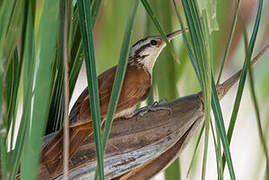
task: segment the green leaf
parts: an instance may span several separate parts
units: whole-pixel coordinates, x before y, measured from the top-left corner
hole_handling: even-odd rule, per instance
[[[235,179],[235,177],[231,155],[229,147],[229,145],[225,130],[224,122],[221,109],[217,92],[216,87],[213,80],[214,80],[213,75],[212,76],[212,108],[214,115],[215,118],[217,135],[220,136],[221,140],[222,140],[223,148],[224,153],[227,160],[228,165],[231,179]]]
[[[211,40],[210,35],[207,19],[207,13],[204,9],[203,14],[203,19],[198,10],[196,2],[192,1],[181,0],[188,25],[191,38],[193,54],[187,42],[187,38],[185,37],[183,32],[184,41],[191,59],[193,66],[196,71],[197,78],[199,79],[201,87],[203,92],[203,96],[205,108],[205,121],[209,122],[210,118],[210,107],[212,107],[217,125],[217,131],[221,131],[217,134],[222,137],[221,138],[226,156],[229,158],[229,169],[231,180],[235,178],[234,172],[230,155],[229,147],[227,141],[222,115],[218,100],[218,97],[216,93],[216,89],[215,85],[211,76],[211,63],[213,62],[212,57],[213,57]],[[203,167],[205,167],[207,150],[207,147],[205,147],[204,152],[204,156]],[[182,21],[179,14],[177,12],[181,26],[183,25]],[[203,168],[202,178],[205,178],[205,168]],[[211,106],[211,101],[214,102]],[[175,1],[174,3],[175,7],[176,5]],[[212,89],[212,95],[210,94]],[[207,138],[205,140],[207,143]]]
[[[198,137],[195,144],[194,150],[191,161],[190,165],[187,172],[186,179],[187,179],[190,173],[190,172],[194,165],[195,161],[195,159],[199,145],[202,135],[204,131],[205,125],[205,123],[203,123],[199,133],[198,136]]]
[[[252,72],[250,64],[250,58],[248,58],[248,66],[250,81],[250,90],[254,107],[255,110],[256,120],[257,123],[259,136],[262,146],[265,156],[266,161],[265,178],[266,179],[268,179],[269,177],[269,157],[267,145],[265,136],[262,129],[262,124],[260,114],[260,110],[259,108],[254,85],[254,81]]]
[[[156,63],[154,67],[153,76],[153,84],[156,88],[157,86],[158,94],[159,98],[169,100],[167,101],[177,98],[179,95],[177,85],[178,79],[180,75],[177,70],[181,67],[184,62],[183,61],[180,65],[173,61],[170,52],[169,54],[169,49],[165,48],[161,54],[160,54]],[[158,19],[162,25],[168,32],[172,32],[173,30],[172,23],[173,25],[170,4],[165,1],[159,1],[152,5],[152,8],[156,11],[157,11],[162,8],[163,14],[163,15],[158,18]],[[174,44],[176,40],[180,39],[178,37],[170,42]],[[176,170],[178,166],[176,162],[174,165]],[[151,23],[153,27],[152,29],[154,28],[155,24]],[[147,18],[151,21],[152,21],[148,15]],[[162,73],[166,74],[165,76],[161,76]]]
[[[177,98],[179,95],[177,85],[178,80],[181,74],[177,72],[184,68],[182,68],[184,62],[179,65],[175,61],[171,61],[171,50],[168,45],[168,50],[166,47],[158,58],[158,60],[155,65],[153,75],[153,79],[152,90],[157,89],[159,98],[167,100],[171,100]],[[170,4],[165,1],[157,1],[150,7],[147,1],[144,1],[144,8],[146,8],[148,16],[147,15],[148,27],[152,21],[152,28],[157,29],[161,34],[160,29],[164,28],[167,31],[171,32],[173,28],[172,14]],[[177,158],[165,171],[165,176],[166,180],[175,179],[181,179],[180,162]],[[157,13],[153,15],[154,11],[162,10],[163,14],[157,19]],[[163,72],[167,76],[160,76]],[[150,98],[152,101],[154,100]],[[175,42],[175,40],[172,41]]]
[[[206,91],[206,92],[202,93],[205,95],[204,102],[206,99],[205,110],[206,114],[205,125],[205,134],[204,153],[203,159],[202,174],[202,179],[205,179],[206,170],[207,158],[208,148],[209,130],[209,126],[211,122],[210,109],[210,103],[211,97],[207,97],[211,95],[211,88],[209,85],[210,81],[206,78],[210,77],[208,75],[206,76],[205,74],[206,80],[207,85],[206,83],[204,86],[207,86]],[[211,71],[212,70],[211,65],[213,62],[213,53],[212,42],[211,40],[209,24],[207,20],[208,15],[206,10],[203,10],[203,22],[205,34],[205,39],[207,40],[205,44],[205,46],[208,42],[208,48],[206,45],[207,56],[205,57],[209,57],[207,60],[207,64],[205,64],[205,66],[208,71],[209,67]],[[213,73],[213,71],[208,72],[211,73]]]
[[[72,46],[70,55],[69,70],[69,89],[70,100],[75,86],[76,81],[80,71],[83,60],[83,48],[82,44],[81,33],[79,23],[79,17],[78,8],[75,8],[73,15],[72,27],[73,33],[71,33],[73,38],[72,39]]]
[[[136,0],[130,17],[126,28],[122,45],[119,61],[117,68],[110,98],[108,108],[105,125],[104,128],[102,140],[103,144],[103,155],[104,157],[107,142],[110,132],[112,125],[113,120],[113,116],[116,110],[117,105],[125,75],[126,70],[128,62],[128,58],[130,47],[130,42],[132,34],[132,29],[137,8],[138,4],[138,0]],[[96,180],[98,176],[95,175]]]
[[[92,19],[91,14],[89,9],[90,5],[89,1],[87,0],[78,0],[80,22],[82,35],[84,51],[86,67],[87,73],[88,87],[90,98],[89,97],[91,114],[93,120],[94,134],[95,141],[96,147],[97,159],[99,176],[101,180],[105,179],[104,178],[103,157],[103,145],[101,136],[100,107],[99,103],[98,84],[95,61],[94,48],[92,30]]]
[[[177,159],[166,169],[165,174],[165,179],[168,180],[179,180],[181,179],[180,170],[180,164],[179,159]]]
[[[246,79],[247,71],[247,64],[248,58],[251,59],[258,31],[260,22],[261,15],[263,4],[263,0],[259,0],[258,8],[257,12],[254,26],[252,34],[248,47],[248,53],[245,59],[240,78],[236,96],[235,100],[231,117],[229,125],[227,135],[228,141],[230,144],[232,136],[236,121],[240,105],[244,87]],[[226,161],[224,155],[223,157],[223,168],[225,167],[225,163]]]
[[[83,55],[83,50],[79,20],[79,12],[78,7],[76,1],[70,7],[70,16],[71,21],[69,27],[70,34],[69,37],[69,43],[71,51],[69,61],[69,99],[71,99],[83,61],[84,56]],[[57,57],[54,66],[54,76],[53,95],[51,98],[50,108],[50,112],[46,130],[46,134],[56,131],[62,127],[63,119],[63,104],[64,106],[63,99],[63,72],[62,68],[63,66],[62,62],[61,49],[61,44],[63,41],[60,35],[58,39],[57,52]],[[92,4],[90,8],[91,12],[94,14],[92,18],[93,20],[93,28],[96,21],[97,15],[99,11],[101,3],[101,0],[96,1],[92,1]],[[61,34],[61,30],[59,33]],[[62,27],[63,25],[59,26]]]
[[[188,39],[186,35],[185,27],[182,20],[179,10],[176,4],[175,0],[173,0],[173,3],[176,11],[177,17],[179,21],[182,31],[184,43],[190,59],[193,67],[195,71],[196,75],[196,76],[201,84],[201,81],[198,68],[197,65],[197,61],[195,56],[194,56],[192,48],[188,41]]]
[[[103,146],[105,152],[106,145],[112,125],[113,120],[113,116],[116,110],[117,105],[125,75],[126,69],[128,62],[128,57],[130,48],[130,44],[132,33],[132,31],[134,20],[138,5],[138,0],[135,0],[135,4],[134,4],[132,12],[128,21],[127,28],[126,26],[124,37],[122,44],[119,61],[116,72],[112,90],[110,98],[109,103],[104,129],[103,136]]]
[[[225,50],[223,60],[222,59],[220,70],[217,81],[217,83],[218,85],[222,74],[222,73],[226,59],[231,45],[233,34],[236,26],[238,14],[239,14],[240,4],[241,0],[238,0],[236,5],[235,12],[233,18],[232,26],[231,29],[228,39]]]
[[[7,172],[9,171],[7,165],[7,149],[6,144],[5,137],[3,137],[2,133],[1,135],[0,140],[0,144],[1,160],[1,167],[2,179],[8,179],[7,176]]]
[[[14,66],[15,59],[14,54],[15,50],[22,26],[22,21],[24,10],[22,7],[24,7],[24,1],[19,1],[17,2],[13,0],[10,1],[6,0],[1,2],[0,13],[0,65],[1,68],[0,73],[1,82],[0,89],[1,92],[0,97],[1,101],[0,103],[1,107],[0,114],[1,115],[0,120],[0,129],[4,130],[1,132],[7,132],[11,123],[10,117],[15,108],[17,97],[12,96],[16,94],[18,87],[15,81],[19,80],[18,79],[18,73],[20,70],[20,68]],[[12,60],[14,64],[10,64]]]
[[[147,1],[148,0],[141,0],[142,3],[144,7],[147,12],[147,13],[151,18],[153,22],[156,27],[157,30],[159,31],[162,38],[166,43],[168,48],[169,48],[170,52],[174,59],[178,61],[178,59],[174,50],[171,44],[167,38],[167,37],[162,27],[157,18],[152,9]]]
[[[24,155],[25,160],[28,159],[24,164],[24,168],[22,170],[22,179],[36,179],[39,157],[40,149],[44,130],[48,116],[50,91],[52,76],[51,66],[55,57],[56,37],[58,30],[59,1],[48,0],[41,4],[42,12],[40,18],[40,22],[36,24],[37,29],[35,37],[36,38],[35,55],[35,72],[33,102],[33,111],[30,131],[29,133],[29,137],[27,140],[27,144]]]
[[[26,150],[27,144],[26,144],[28,136],[26,136],[26,132],[29,132],[31,115],[32,90],[33,86],[34,70],[35,65],[34,60],[34,29],[33,20],[32,13],[33,15],[31,1],[29,1],[26,6],[24,25],[22,36],[22,50],[21,61],[23,61],[23,70],[22,74],[23,82],[23,109],[21,121],[18,133],[19,135],[17,138],[15,148],[13,152],[12,161],[13,167],[13,171],[11,174],[11,179],[16,176],[17,170],[19,163],[20,157],[21,159],[21,171],[24,172],[24,168],[27,167],[27,159],[21,158],[22,153],[26,153],[25,148]]]
[[[77,78],[79,74],[83,60],[83,50],[82,43],[80,26],[79,21],[79,14],[77,6],[73,7],[74,11],[72,19],[73,19],[72,24],[72,32],[74,33],[70,33],[72,38],[72,44],[70,61],[69,66],[69,77],[70,99],[73,92]],[[95,0],[97,1],[92,1],[92,5],[91,5],[90,9],[92,13],[92,23],[93,23],[92,27],[94,27],[96,23],[97,16],[100,9],[101,4],[102,0]]]
[[[216,9],[217,1],[215,0],[199,0],[197,1],[201,10],[205,10],[207,13],[206,20],[207,18],[209,29],[210,34],[213,31],[218,31],[219,29],[219,27],[216,14],[217,14]]]
[[[210,125],[213,138],[215,150],[216,158],[217,169],[218,177],[219,180],[223,180],[224,178],[223,176],[222,163],[221,150],[221,146],[220,141],[221,141],[219,136],[216,137],[214,129],[212,122],[213,121],[210,121]]]

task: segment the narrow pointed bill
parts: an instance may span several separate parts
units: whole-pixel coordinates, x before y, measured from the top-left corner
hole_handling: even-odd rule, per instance
[[[179,30],[175,31],[171,33],[167,34],[167,37],[169,41],[175,38],[181,34],[182,34],[182,30]]]
[[[168,40],[170,41],[175,38],[182,34],[182,30],[177,30],[175,31],[170,33],[166,35]],[[178,57],[174,54],[172,54],[173,57],[178,64],[180,64],[180,61]],[[185,31],[188,31],[188,28],[185,28]],[[166,43],[165,40],[164,43]]]

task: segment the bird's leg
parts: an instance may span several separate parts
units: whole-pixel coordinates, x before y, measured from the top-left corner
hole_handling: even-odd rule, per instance
[[[170,114],[171,110],[171,108],[170,107],[158,106],[162,103],[166,102],[168,100],[164,99],[160,99],[159,101],[154,101],[151,105],[143,107],[133,111],[126,113],[123,115],[119,115],[119,117],[121,117],[125,119],[127,119],[132,118],[132,117],[137,115],[142,116],[146,114],[146,113],[150,111],[167,110],[168,110]]]
[[[151,105],[151,107],[156,107],[160,105],[162,103],[168,102],[167,101],[167,99],[163,98],[162,98],[158,101],[154,101]]]

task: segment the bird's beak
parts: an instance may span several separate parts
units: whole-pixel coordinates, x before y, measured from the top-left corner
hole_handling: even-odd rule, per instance
[[[167,37],[169,41],[173,39],[181,34],[182,34],[182,30],[179,30],[175,31],[171,33],[168,34]],[[187,28],[186,27],[185,31],[189,30]]]

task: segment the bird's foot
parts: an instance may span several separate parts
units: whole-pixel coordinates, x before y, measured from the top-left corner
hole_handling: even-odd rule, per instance
[[[166,102],[166,100],[162,99],[160,101],[156,101],[151,104],[153,105],[143,107],[135,111],[134,114],[135,115],[143,116],[150,111],[151,111],[155,112],[153,111],[164,110],[168,110],[170,114],[171,110],[171,108],[169,107],[159,106],[162,102]]]
[[[158,101],[154,101],[151,105],[151,107],[156,107],[160,105],[162,103],[168,102],[166,101],[168,100],[163,98]]]
[[[169,107],[159,106],[161,103],[166,102],[168,101],[165,99],[161,99],[160,101],[156,101],[151,104],[151,105],[140,108],[130,113],[126,114],[123,116],[121,116],[122,118],[127,119],[131,118],[137,115],[141,117],[143,116],[150,111],[167,110],[168,110],[170,114],[171,112],[171,108]]]

